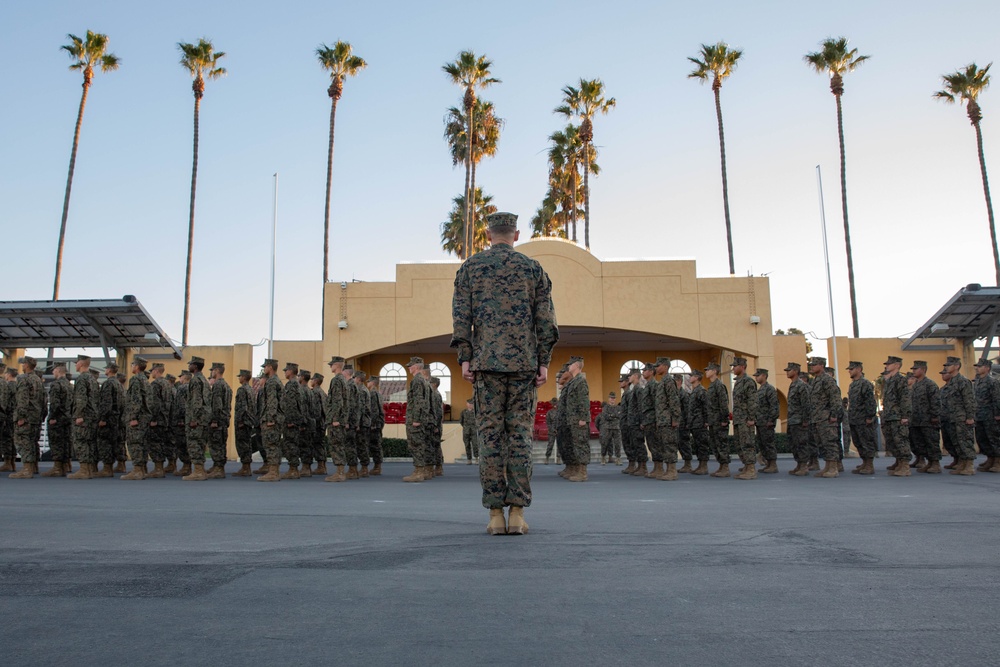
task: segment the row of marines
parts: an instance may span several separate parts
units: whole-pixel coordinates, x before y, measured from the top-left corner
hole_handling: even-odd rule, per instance
[[[783,369],[790,382],[788,397],[788,433],[796,467],[788,473],[800,477],[819,469],[818,457],[826,464],[815,476],[830,479],[843,472],[842,428],[855,443],[862,461],[852,472],[863,475],[874,474],[877,422],[881,425],[887,452],[897,460],[888,467],[890,476],[909,476],[911,467],[928,474],[941,473],[941,442],[954,459],[946,468],[959,475],[975,474],[973,435],[986,459],[979,471],[1000,472],[1000,380],[990,374],[991,363],[984,359],[977,362],[974,383],[960,374],[961,360],[950,356],[940,374],[945,383],[941,389],[926,376],[927,363],[919,360],[905,377],[900,372],[902,359],[890,356],[884,364],[882,400],[884,409],[879,413],[873,383],[863,376],[863,363],[851,360],[847,369],[851,378],[847,400],[841,401],[841,391],[824,357],[813,357],[807,362],[808,375],[793,361]],[[754,479],[759,473],[776,473],[775,426],[779,417],[778,397],[767,369],[757,368],[751,381],[746,372],[747,360],[738,356],[732,363],[734,385],[731,409],[727,386],[719,379],[720,365],[712,363],[703,371],[668,374],[670,359],[662,356],[653,363],[621,375],[621,405],[613,392],[595,421],[601,435],[601,463],[619,459],[623,448],[630,463],[622,473],[671,481],[680,473],[707,474],[710,453],[714,454],[720,467],[711,476],[730,477],[729,424],[733,425],[733,443],[743,465],[735,479]],[[549,431],[548,464],[555,444],[558,456],[568,465],[560,474],[571,481],[585,481],[589,460],[589,397],[582,373],[582,359],[575,358],[556,375],[563,392],[545,417]],[[653,459],[652,471],[647,468],[647,448]],[[758,471],[753,466],[758,458],[764,466]],[[679,453],[684,467],[676,468]],[[698,458],[698,467],[692,468],[692,458]],[[707,389],[702,383],[703,375],[709,382]]]

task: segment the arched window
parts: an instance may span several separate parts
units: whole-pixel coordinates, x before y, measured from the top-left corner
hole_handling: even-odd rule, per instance
[[[445,404],[451,404],[451,376],[449,367],[445,364],[441,362],[430,362],[429,369],[432,377],[437,377],[440,381],[439,390]]]
[[[384,365],[379,373],[380,379],[380,390],[384,401],[391,402],[406,402],[406,388],[407,370],[401,365],[395,362]]]
[[[631,370],[636,369],[641,371],[645,363],[639,360],[631,360],[622,365],[620,370],[620,374],[627,374],[631,372]]]
[[[689,374],[692,369],[688,363],[680,359],[673,359],[671,363],[669,370],[670,373],[680,373]]]

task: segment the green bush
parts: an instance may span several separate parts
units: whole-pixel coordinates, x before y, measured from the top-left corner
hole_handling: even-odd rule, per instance
[[[383,456],[387,458],[409,458],[410,454],[407,447],[407,443],[406,439],[398,438],[383,438],[382,442]]]

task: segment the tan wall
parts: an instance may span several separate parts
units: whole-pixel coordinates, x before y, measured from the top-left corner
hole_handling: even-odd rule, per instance
[[[938,384],[941,384],[939,372],[948,356],[956,356],[963,357],[962,373],[970,378],[974,377],[974,352],[971,346],[964,347],[956,343],[951,350],[926,350],[918,349],[902,350],[903,340],[895,338],[857,338],[837,337],[835,341],[838,357],[837,362],[840,369],[846,369],[849,361],[855,360],[863,363],[866,377],[873,382],[879,377],[884,368],[883,363],[889,355],[900,357],[903,361],[901,372],[905,374],[916,360],[926,361],[928,365],[928,376]],[[845,370],[840,370],[838,374],[842,395],[847,396],[850,379]],[[829,365],[833,366],[834,339],[828,339],[826,353]]]

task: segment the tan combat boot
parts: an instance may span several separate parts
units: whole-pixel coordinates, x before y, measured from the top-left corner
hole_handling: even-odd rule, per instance
[[[382,463],[375,463],[370,473],[371,476],[380,476],[382,473]]]
[[[313,472],[310,464],[302,463],[299,469],[300,478],[307,478],[312,476]]]
[[[862,459],[862,464],[853,470],[852,469],[852,474],[865,475],[873,475],[874,473],[873,459],[867,458]]]
[[[489,511],[490,517],[486,531],[488,535],[503,535],[507,533],[507,528],[502,507],[499,509],[490,509]]]
[[[970,476],[975,475],[976,471],[974,465],[974,460],[970,459],[971,460],[961,460],[956,468],[949,473],[964,476]]]
[[[192,466],[191,462],[185,462],[182,467],[173,473],[174,477],[175,476],[183,477],[191,474],[192,470]]]
[[[995,473],[1000,473],[1000,457],[998,457],[993,467],[986,472]]]
[[[524,519],[523,512],[524,508],[519,506],[510,506],[508,513],[509,513],[507,524],[507,534],[518,535],[524,534],[528,532],[529,527],[527,523]]]
[[[347,478],[344,472],[344,465],[336,465],[334,473],[324,479],[325,482],[346,482]]]
[[[802,461],[804,462],[797,462],[796,468],[789,472],[790,475],[797,476],[807,476],[809,473],[809,469],[808,462]]]
[[[415,466],[411,474],[402,478],[402,481],[407,482],[413,482],[413,483],[425,481],[423,466]],[[338,471],[342,470],[342,466],[337,466]]]
[[[996,460],[993,456],[989,456],[983,463],[976,467],[976,470],[980,472],[986,472],[990,470],[995,464]]]
[[[909,463],[910,467],[913,469],[918,469],[925,464],[925,458],[921,455],[916,455],[913,461]]]
[[[211,469],[206,476],[209,479],[226,479],[225,462],[220,462],[213,465]]]
[[[313,475],[318,476],[326,476],[328,473],[327,468],[326,461],[325,459],[318,462],[317,463],[316,467],[312,472]]]
[[[647,476],[648,478],[653,479],[659,479],[662,477],[664,470],[664,465],[662,461],[654,461],[653,467]]]
[[[104,462],[103,467],[98,471],[97,466],[95,463],[94,467],[93,478],[109,478],[113,477],[112,464]]]
[[[692,473],[691,460],[689,459],[685,459],[681,468],[677,469],[677,473]]]
[[[663,473],[659,479],[662,481],[676,481],[678,478],[678,471],[676,463],[667,461],[665,465]]]
[[[367,465],[363,466],[361,466],[359,473],[360,478],[365,478],[369,477],[369,471]]]
[[[573,466],[567,463],[564,468],[557,473],[558,477],[567,478],[571,474]]]
[[[32,479],[34,476],[34,471],[33,464],[29,463],[23,463],[21,470],[13,473],[8,476],[9,479]]]
[[[629,475],[634,472],[637,465],[635,461],[630,460],[625,468],[620,472],[623,474]]]
[[[441,464],[437,464],[437,465],[433,467],[433,474],[436,478],[437,477],[443,476],[443,465]]]
[[[707,460],[699,459],[698,466],[693,470],[691,472],[692,475],[706,475],[709,473]]]
[[[569,482],[584,482],[588,481],[587,468],[586,464],[578,464],[575,471],[573,475],[567,478]]]
[[[817,456],[811,456],[808,462],[807,470],[811,471],[816,471],[820,469]]]
[[[16,471],[14,457],[5,457],[3,466],[0,466],[0,472],[12,472]]]
[[[154,468],[152,472],[148,474],[149,478],[165,478],[165,467],[163,462],[154,462]]]
[[[266,463],[257,471],[265,473],[261,476],[257,477],[257,481],[262,482],[277,482],[281,480],[279,473],[279,464],[268,464]]]
[[[164,471],[165,475],[169,475],[174,473],[177,469],[176,463],[176,459],[170,459],[165,462]]]
[[[269,463],[265,462],[257,470],[252,473],[254,475],[265,475],[269,472],[271,467]]]
[[[79,471],[76,472],[67,476],[68,479],[91,479],[95,476],[96,470],[96,465],[88,463],[81,463]]]
[[[931,474],[942,474],[942,469],[939,461],[935,460],[929,460],[926,466],[919,470],[919,472]]]
[[[354,480],[359,478],[357,467],[356,465],[354,466],[348,466],[347,469],[347,477],[346,475],[347,480]]]
[[[283,480],[287,479],[290,480],[299,479],[300,475],[297,467],[295,466],[289,465],[289,469],[284,473],[280,474],[280,478]]]
[[[824,461],[825,465],[822,471],[814,474],[813,476],[819,478],[835,478],[839,476],[837,461],[829,461]]]
[[[746,480],[753,480],[758,478],[757,470],[753,462],[749,463],[740,473],[734,476],[735,479]]]
[[[647,462],[638,463],[636,469],[632,472],[632,476],[643,477],[647,477],[649,473],[647,466]]]
[[[64,472],[63,463],[62,461],[55,461],[52,467],[47,472],[40,475],[42,477],[65,477],[66,473]],[[72,475],[69,477],[73,477]]]
[[[720,463],[718,468],[715,472],[711,473],[712,477],[722,478],[726,478],[730,477],[729,463]]]
[[[146,465],[144,462],[142,465],[133,463],[132,470],[130,473],[124,475],[119,479],[127,481],[142,480],[146,479],[147,474]]]
[[[113,470],[114,473],[122,474],[126,473],[126,466],[125,461],[117,461],[117,462]]]
[[[184,481],[204,481],[208,479],[208,476],[205,470],[204,463],[195,463],[193,466],[193,471],[189,474],[181,478]]]
[[[241,468],[237,471],[231,474],[231,476],[236,477],[248,477],[252,475],[251,467],[251,463],[242,463]]]
[[[844,472],[844,470],[845,470],[843,465],[842,460],[838,460],[837,463],[837,468],[838,472]]]
[[[898,476],[902,477],[911,476],[911,473],[908,456],[906,459],[897,459],[897,467],[889,473],[892,476]]]
[[[760,473],[765,474],[775,474],[779,472],[776,463],[776,459],[767,459],[765,467],[759,470]]]

